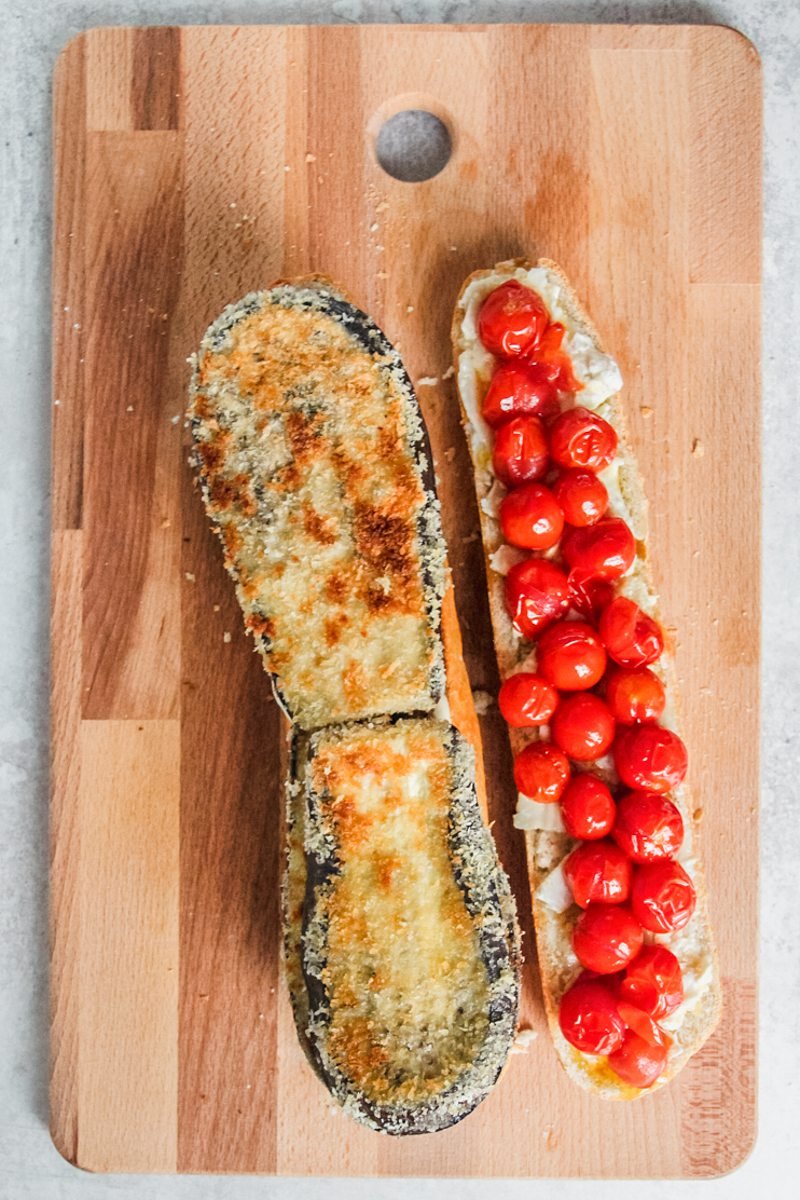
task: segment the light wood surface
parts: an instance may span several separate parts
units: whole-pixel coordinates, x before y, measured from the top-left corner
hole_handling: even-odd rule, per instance
[[[734,1168],[754,1141],[758,814],[760,75],[752,46],[727,28],[556,26],[95,29],[68,44],[55,71],[55,149],[53,477],[52,1130],[67,1159],[92,1170],[490,1176],[712,1176]],[[703,812],[706,870],[724,977],[725,1013],[717,1034],[671,1087],[634,1105],[600,1103],[566,1081],[547,1040],[536,976],[522,841],[510,826],[514,799],[507,742],[496,707],[481,718],[492,825],[519,902],[528,946],[522,1023],[541,1033],[525,1054],[514,1054],[495,1092],[465,1122],[442,1134],[394,1140],[360,1128],[333,1108],[298,1047],[280,971],[278,918],[282,752],[279,719],[190,478],[182,419],[190,353],[223,305],[279,276],[319,270],[337,279],[398,343],[421,399],[433,446],[471,685],[493,694],[497,684],[468,459],[448,370],[451,304],[469,271],[518,254],[561,262],[624,371],[628,415],[651,503],[651,546],[665,614],[676,632],[692,778]],[[397,183],[377,166],[371,142],[384,117],[407,106],[431,108],[450,125],[455,152],[442,174],[423,184]]]

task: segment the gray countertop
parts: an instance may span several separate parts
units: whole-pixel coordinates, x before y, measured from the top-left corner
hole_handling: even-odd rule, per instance
[[[760,1133],[753,1155],[733,1176],[705,1183],[559,1182],[559,1196],[605,1198],[630,1196],[681,1197],[702,1193],[733,1198],[795,1196],[800,1168],[800,959],[795,881],[800,865],[800,825],[796,781],[800,760],[800,626],[794,617],[800,586],[798,457],[798,331],[800,318],[800,0],[733,0],[723,3],[618,3],[505,0],[415,0],[408,2],[217,0],[213,3],[159,1],[4,0],[0,68],[0,107],[3,129],[0,175],[0,327],[4,468],[0,476],[0,614],[0,809],[4,834],[0,842],[0,1200],[71,1200],[78,1197],[140,1197],[242,1200],[246,1197],[422,1197],[546,1196],[554,1186],[545,1182],[280,1180],[237,1177],[87,1176],[63,1162],[47,1132],[47,665],[49,426],[50,83],[56,53],[71,35],[91,25],[236,22],[487,21],[719,22],[737,27],[755,43],[763,58],[765,93],[764,366],[764,521],[761,1036],[760,1045]]]

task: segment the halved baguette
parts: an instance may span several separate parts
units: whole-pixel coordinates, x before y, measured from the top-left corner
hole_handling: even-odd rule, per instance
[[[473,463],[486,565],[490,612],[501,679],[519,670],[535,668],[535,647],[516,633],[505,607],[503,577],[511,564],[526,555],[504,545],[497,515],[504,489],[492,474],[489,430],[479,412],[494,362],[479,342],[475,318],[484,296],[512,277],[539,293],[553,318],[563,324],[567,332],[565,343],[578,379],[584,384],[574,403],[597,409],[619,434],[618,458],[601,476],[609,492],[609,514],[624,517],[637,538],[637,556],[631,572],[620,581],[620,591],[658,619],[657,602],[647,561],[647,509],[618,393],[622,382],[615,362],[604,352],[599,337],[560,268],[546,259],[533,264],[519,258],[470,275],[457,300],[452,328],[455,368],[463,420]],[[605,1098],[628,1099],[647,1094],[622,1082],[607,1065],[605,1059],[580,1053],[566,1041],[557,1023],[560,998],[581,970],[571,946],[571,932],[578,909],[572,905],[559,866],[573,844],[564,831],[556,805],[536,805],[520,796],[515,824],[525,831],[528,868],[545,1007],[556,1050],[571,1079]],[[684,783],[670,795],[682,813],[686,835],[680,857],[696,885],[698,901],[694,915],[682,932],[656,937],[676,953],[683,970],[686,1000],[681,1009],[663,1022],[674,1039],[664,1073],[648,1093],[667,1082],[704,1043],[719,1020],[721,1001],[718,965],[710,923],[691,790]],[[677,698],[672,657],[667,652],[653,669],[661,672],[669,702],[662,722],[677,731]],[[509,728],[511,747],[515,754],[538,734]],[[610,759],[589,766],[613,784],[616,780]]]
[[[513,899],[488,831],[478,726],[463,660],[426,432],[410,382],[395,351],[374,324],[330,283],[316,277],[272,286],[230,307],[205,335],[195,366],[190,410],[197,466],[206,507],[223,541],[249,630],[255,634],[284,712],[292,719],[287,794],[283,899],[286,974],[300,1040],[316,1073],[354,1117],[390,1134],[435,1131],[462,1118],[483,1098],[501,1070],[515,1032],[519,993],[519,937]],[[364,922],[372,900],[405,922],[409,947],[398,958],[396,930]],[[437,760],[425,802],[405,792],[433,752]],[[394,773],[371,771],[370,761],[393,753]],[[394,828],[399,846],[388,864],[385,839]],[[335,788],[324,768],[340,756]],[[356,1037],[347,1022],[354,1012],[362,1018]],[[359,686],[336,686],[349,675]],[[431,978],[419,987],[426,962]],[[432,972],[445,963],[450,975]],[[443,919],[432,925],[430,908]]]
[[[277,284],[228,307],[206,332],[194,362],[189,408],[195,463],[208,513],[223,543],[247,626],[272,676],[276,695],[292,722],[304,729],[386,713],[432,710],[443,692],[443,662],[439,626],[444,581],[444,550],[428,439],[413,389],[397,353],[374,323],[327,281],[314,277]]]

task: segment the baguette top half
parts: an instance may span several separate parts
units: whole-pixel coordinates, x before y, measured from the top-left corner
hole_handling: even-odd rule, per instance
[[[289,795],[289,861],[285,890],[287,969],[298,1031],[312,1065],[347,1111],[364,1124],[389,1134],[429,1133],[446,1128],[467,1115],[488,1093],[504,1066],[516,1029],[519,994],[519,947],[515,905],[476,797],[473,750],[455,727],[424,716],[333,727],[296,739]]]
[[[398,355],[377,326],[327,281],[315,277],[275,285],[229,306],[207,331],[194,362],[189,411],[196,467],[208,513],[222,541],[248,630],[253,634],[280,701],[293,723],[305,729],[382,714],[433,710],[443,691],[443,663],[439,630],[445,578],[444,549],[428,439],[411,383]]]
[[[626,426],[620,391],[622,381],[617,365],[605,351],[596,330],[562,270],[552,261],[515,259],[472,274],[464,283],[455,308],[452,331],[456,375],[464,427],[473,463],[485,558],[490,611],[501,680],[519,670],[536,670],[536,647],[516,633],[504,604],[504,575],[527,554],[504,544],[498,516],[505,489],[491,471],[491,431],[481,417],[481,403],[496,360],[479,344],[476,315],[484,298],[498,285],[512,278],[533,289],[544,301],[552,320],[561,322],[575,374],[584,385],[573,402],[595,410],[614,427],[619,439],[617,458],[600,476],[609,494],[608,516],[623,517],[636,537],[636,557],[631,571],[618,582],[618,590],[659,621],[658,603],[647,558],[647,505]],[[709,917],[694,803],[690,787],[685,782],[669,793],[684,822],[685,838],[678,859],[694,879],[698,903],[690,922],[679,932],[654,938],[671,948],[681,962],[686,998],[683,1005],[662,1023],[673,1039],[664,1073],[646,1092],[623,1083],[607,1066],[604,1059],[580,1053],[566,1041],[558,1025],[559,1000],[581,971],[570,940],[578,908],[572,906],[560,865],[575,843],[565,834],[557,805],[537,805],[520,795],[514,824],[524,832],[538,953],[548,1023],[559,1058],[572,1079],[594,1093],[610,1099],[631,1099],[652,1092],[672,1078],[710,1036],[722,1011],[717,957]],[[679,733],[679,702],[672,656],[667,650],[651,669],[661,676],[668,697],[661,723]],[[601,776],[612,786],[618,783],[610,758],[576,766]],[[535,730],[508,729],[513,753],[538,736]]]

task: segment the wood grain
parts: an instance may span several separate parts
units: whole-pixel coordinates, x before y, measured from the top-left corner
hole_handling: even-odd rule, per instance
[[[55,1143],[70,1161],[97,1169],[380,1175],[706,1177],[733,1169],[754,1140],[757,806],[760,85],[756,52],[725,28],[563,26],[397,27],[95,29],[69,44],[55,71],[56,224],[54,233],[52,991],[52,1126]],[[334,1109],[298,1046],[280,968],[278,910],[282,761],[281,723],[193,487],[181,424],[190,352],[223,305],[279,276],[318,270],[334,277],[382,324],[416,380],[434,451],[467,668],[473,686],[494,694],[497,684],[474,499],[449,368],[449,323],[454,296],[470,270],[515,255],[555,257],[568,271],[625,374],[628,417],[651,503],[653,559],[668,624],[675,629],[692,774],[702,810],[707,873],[725,988],[726,1019],[706,1047],[670,1087],[635,1105],[603,1105],[567,1082],[547,1041],[535,966],[522,841],[512,830],[513,788],[505,735],[495,706],[481,718],[490,819],[518,899],[528,948],[521,1023],[541,1034],[525,1054],[513,1054],[494,1093],[463,1123],[440,1134],[395,1141],[361,1128]],[[454,155],[439,176],[415,186],[390,179],[376,163],[372,143],[384,118],[407,107],[429,108],[450,126]]]

